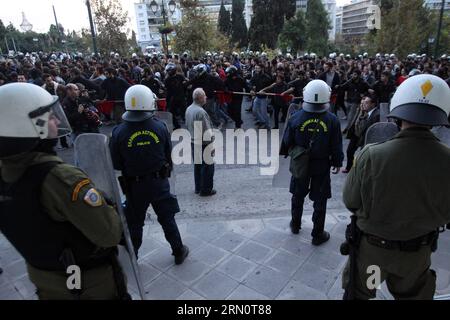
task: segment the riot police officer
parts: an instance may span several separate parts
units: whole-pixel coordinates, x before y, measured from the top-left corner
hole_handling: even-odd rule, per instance
[[[181,128],[179,123],[180,119],[184,117],[186,106],[186,89],[185,84],[187,83],[187,79],[181,74],[177,74],[177,66],[173,63],[168,63],[165,69],[167,76],[164,83],[167,91],[166,99],[167,101],[167,110],[172,113],[173,117],[173,121],[174,129]]]
[[[324,229],[327,203],[327,199],[331,198],[331,191],[330,168],[333,167],[333,174],[339,173],[344,158],[340,123],[336,116],[328,111],[331,93],[331,89],[323,80],[313,80],[306,85],[303,92],[304,103],[301,109],[292,115],[287,124],[283,138],[280,154],[287,156],[296,146],[308,149],[309,157],[307,174],[302,178],[291,177],[290,191],[292,195],[292,205],[291,210],[292,218],[290,225],[292,233],[298,234],[301,228],[301,220],[303,212],[304,199],[309,193],[309,197],[314,203],[314,210],[312,218],[314,225],[311,235],[313,245],[319,245],[329,240],[330,236]]]
[[[238,74],[238,69],[234,65],[227,67],[226,71],[227,78],[225,81],[225,86],[227,91],[236,92],[243,92],[244,89],[249,90],[245,80]],[[241,108],[243,99],[243,95],[233,95],[231,101],[228,106],[229,115],[235,123],[235,128],[241,128],[242,124]]]
[[[389,118],[395,119],[401,130],[394,138],[385,142],[366,146],[359,155],[345,183],[343,197],[346,207],[354,213],[351,220],[356,221],[347,237],[356,254],[351,256],[343,274],[343,286],[346,299],[366,299],[375,298],[376,288],[367,285],[369,276],[377,269],[378,285],[386,280],[388,289],[395,299],[433,299],[436,286],[436,273],[430,269],[432,252],[436,250],[438,229],[450,221],[450,200],[447,193],[450,188],[450,149],[436,138],[430,130],[433,126],[448,125],[448,116],[450,112],[450,90],[444,80],[432,75],[419,75],[408,79],[401,84],[391,102]],[[368,271],[370,266],[378,268]]]
[[[170,193],[169,179],[172,168],[171,152],[172,148],[170,134],[165,124],[154,116],[156,97],[149,88],[142,85],[136,85],[128,89],[125,95],[125,105],[126,111],[123,116],[124,122],[113,129],[110,147],[114,169],[122,171],[121,185],[127,200],[125,210],[127,221],[136,255],[142,243],[143,228],[147,210],[151,204],[163,229],[166,238],[172,249],[176,264],[181,264],[187,256],[189,251],[188,247],[184,246],[175,220],[175,214],[180,211],[177,198]]]
[[[0,230],[23,257],[26,263],[29,277],[36,287],[39,299],[129,299],[122,271],[116,259],[117,247],[122,235],[122,228],[118,214],[106,201],[87,176],[79,169],[64,163],[53,150],[58,138],[72,132],[57,97],[51,95],[41,87],[24,83],[14,83],[0,87]],[[69,266],[79,266],[81,281],[81,287],[68,288],[67,281],[70,274],[66,273]]]

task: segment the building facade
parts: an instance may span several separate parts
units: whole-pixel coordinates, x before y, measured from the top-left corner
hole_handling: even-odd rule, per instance
[[[137,28],[137,38],[139,46],[144,50],[146,47],[151,46],[155,47],[155,51],[162,51],[161,34],[159,33],[159,29],[164,23],[161,7],[163,0],[156,0],[159,7],[156,13],[153,13],[150,5],[153,0],[140,0],[139,2],[134,4]],[[199,4],[205,11],[210,21],[214,23],[217,23],[222,0],[199,0]],[[169,0],[164,0],[165,6],[166,18],[173,26],[182,20],[182,12],[179,1],[175,1],[176,5],[176,9],[172,14],[168,8],[168,4]],[[231,14],[232,0],[224,0],[225,7]]]
[[[442,2],[442,0],[425,0],[425,5],[429,8],[435,10],[441,10]],[[449,10],[450,12],[450,0],[446,0],[445,3],[444,10],[448,12]]]
[[[158,0],[156,1],[159,7],[156,13],[151,10],[150,4],[153,0],[140,0],[140,2],[134,4],[137,29],[137,41],[142,50],[149,46],[153,46],[156,51],[162,51],[161,35],[158,28],[164,24],[164,19],[162,13],[162,1]],[[164,1],[165,5],[166,21],[173,25],[181,21],[181,13],[179,1],[176,1],[176,10],[171,14],[167,5],[169,1]]]
[[[338,7],[336,8],[335,25],[335,36],[343,34],[342,33],[342,23],[343,11],[343,7]]]
[[[216,24],[217,24],[222,0],[199,0],[199,2],[200,6],[204,9],[206,14],[207,14],[210,21]],[[224,0],[224,5],[227,11],[228,10],[231,15],[232,4],[232,0]]]
[[[360,39],[366,35],[369,31],[367,25],[367,21],[370,15],[367,11],[368,11],[369,6],[373,5],[373,0],[359,0],[357,1],[352,1],[352,3],[343,6],[342,19],[342,36],[344,40],[356,39]]]

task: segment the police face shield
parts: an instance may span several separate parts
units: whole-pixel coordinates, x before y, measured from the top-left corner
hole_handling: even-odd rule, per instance
[[[55,100],[51,105],[40,107],[33,111],[28,114],[33,123],[41,139],[56,139],[71,134],[72,130],[66,116],[64,111],[57,97],[55,95]]]

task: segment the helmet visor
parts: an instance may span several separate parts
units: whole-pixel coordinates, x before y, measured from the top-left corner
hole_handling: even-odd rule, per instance
[[[41,139],[54,139],[66,136],[72,133],[72,130],[64,111],[57,97],[55,97],[55,102],[48,106],[41,107],[29,113],[29,115],[36,127],[39,133],[42,134],[45,130],[45,126],[47,126],[47,135],[41,135]]]

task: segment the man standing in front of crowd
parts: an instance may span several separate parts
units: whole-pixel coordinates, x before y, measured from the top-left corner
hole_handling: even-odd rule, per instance
[[[251,94],[255,95],[256,93],[256,97],[253,103],[253,110],[257,120],[257,124],[260,128],[267,129],[271,129],[270,120],[267,109],[268,105],[268,96],[261,94],[257,94],[262,90],[272,84],[271,76],[264,72],[264,67],[262,64],[255,67],[255,73],[250,81],[252,88]]]
[[[340,123],[336,116],[328,111],[331,93],[331,89],[323,80],[313,80],[304,88],[303,97],[304,101],[301,109],[290,118],[283,137],[280,154],[293,157],[295,149],[300,148],[309,154],[307,165],[308,169],[305,174],[298,178],[292,177],[290,188],[292,195],[291,220],[290,227],[293,234],[298,234],[301,228],[301,222],[303,211],[304,199],[309,193],[309,197],[314,203],[314,210],[312,218],[314,225],[311,235],[313,245],[320,245],[329,240],[330,234],[324,230],[327,204],[327,199],[331,198],[331,188],[330,169],[333,168],[333,174],[339,173],[344,158]]]
[[[352,222],[346,233],[347,243],[351,246],[350,259],[343,274],[344,299],[368,300],[376,297],[376,287],[368,287],[373,272],[367,272],[369,267],[377,266],[379,273],[378,285],[385,281],[390,292],[395,299],[432,300],[436,289],[436,274],[431,268],[431,255],[437,248],[439,228],[450,222],[450,199],[447,194],[450,189],[450,149],[436,138],[430,130],[434,126],[449,125],[448,118],[450,111],[450,89],[442,79],[432,75],[419,75],[408,79],[400,85],[391,102],[391,113],[387,116],[395,120],[402,129],[395,137],[385,142],[366,146],[358,156],[344,186],[343,198],[346,206],[353,213]]]
[[[354,124],[348,131],[347,135],[350,139],[350,142],[347,148],[347,163],[346,168],[341,172],[348,173],[351,169],[353,165],[354,156],[359,147],[363,147],[365,142],[365,136],[368,129],[374,124],[380,121],[380,113],[376,96],[372,95],[367,95],[362,101],[358,115]]]
[[[204,109],[204,107],[207,103],[207,98],[203,89],[198,88],[193,91],[193,104],[186,109],[186,125],[192,138],[192,150],[194,162],[195,193],[205,197],[216,195],[216,190],[213,189],[214,179],[214,163],[212,157],[209,159],[205,159],[204,154],[205,148],[211,143],[213,143],[212,128],[212,124],[208,114]]]
[[[337,89],[340,83],[340,78],[338,73],[334,71],[334,66],[332,62],[327,62],[324,66],[324,71],[323,73],[319,75],[318,79],[323,81],[327,83],[328,85],[332,90],[331,100],[330,107],[331,112],[335,113],[336,115],[337,111],[335,109],[335,104],[337,96]]]
[[[340,87],[342,90],[347,91],[347,96],[348,122],[346,128],[343,132],[347,132],[349,128],[353,125],[357,115],[358,108],[363,96],[367,93],[369,89],[369,85],[361,78],[361,71],[357,69],[354,70],[350,79]]]
[[[154,116],[156,100],[152,91],[144,85],[136,85],[129,88],[125,96],[125,106],[127,111],[123,115],[124,122],[113,129],[110,145],[112,160],[115,169],[122,171],[122,176],[119,180],[126,199],[125,213],[136,256],[142,244],[143,232],[147,210],[151,203],[158,220],[170,245],[177,265],[183,263],[189,252],[188,247],[183,244],[174,215],[180,211],[177,199],[170,191],[169,179],[173,166],[171,156],[172,147],[170,134],[165,124]]]

